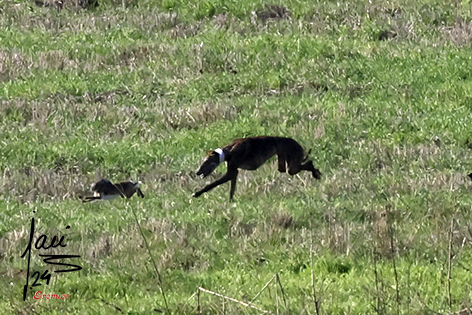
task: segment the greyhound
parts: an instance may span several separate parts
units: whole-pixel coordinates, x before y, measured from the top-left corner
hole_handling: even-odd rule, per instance
[[[237,139],[222,148],[218,148],[210,153],[197,171],[197,175],[207,176],[215,170],[219,165],[225,161],[227,162],[227,172],[221,178],[206,186],[192,196],[197,197],[226,182],[231,180],[230,197],[230,201],[232,200],[235,192],[238,169],[256,170],[270,158],[276,154],[278,157],[278,171],[283,172],[288,171],[289,175],[294,175],[303,170],[311,171],[314,178],[321,179],[321,172],[313,166],[312,161],[306,161],[310,152],[305,155],[304,151],[300,144],[292,138],[263,136],[253,137]]]

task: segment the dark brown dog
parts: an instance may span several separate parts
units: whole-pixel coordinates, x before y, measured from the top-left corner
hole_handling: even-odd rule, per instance
[[[131,198],[136,192],[139,197],[144,198],[144,195],[139,187],[140,182],[134,183],[129,181],[112,184],[109,180],[103,179],[98,182],[92,187],[92,191],[94,192],[94,196],[88,197],[83,197],[83,202],[87,202],[95,200],[109,200],[114,199],[118,197],[127,198]]]
[[[202,194],[209,191],[217,186],[231,180],[230,197],[232,201],[235,192],[238,169],[255,170],[258,168],[274,155],[278,155],[278,170],[281,172],[287,172],[292,176],[303,170],[311,171],[314,178],[320,179],[321,175],[320,171],[314,167],[311,161],[305,162],[308,156],[304,152],[303,148],[294,139],[281,137],[260,136],[240,139],[236,139],[232,143],[217,149],[210,153],[198,170],[197,175],[207,176],[215,170],[218,165],[225,161],[227,162],[227,171],[225,175],[218,180],[206,186],[201,190],[195,193],[193,197],[198,197]]]

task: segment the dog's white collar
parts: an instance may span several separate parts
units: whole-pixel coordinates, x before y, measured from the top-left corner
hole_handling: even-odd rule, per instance
[[[219,164],[223,163],[225,159],[225,155],[222,149],[220,148],[218,148],[213,151],[217,153],[218,153],[219,157]]]

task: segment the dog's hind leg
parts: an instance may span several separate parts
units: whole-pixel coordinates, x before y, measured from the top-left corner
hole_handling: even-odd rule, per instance
[[[313,166],[313,165],[312,161],[309,161],[303,164],[299,164],[289,163],[288,168],[288,172],[290,175],[294,175],[299,173],[299,172],[303,170],[312,172],[313,177],[317,179],[321,179],[321,172]]]
[[[302,170],[311,171],[314,178],[319,179],[321,178],[321,172],[313,166],[313,165],[312,161],[309,161],[304,164],[301,165]]]

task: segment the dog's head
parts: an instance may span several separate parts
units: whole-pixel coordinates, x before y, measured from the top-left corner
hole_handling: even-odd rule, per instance
[[[217,150],[209,152],[209,153],[202,164],[197,171],[197,175],[203,175],[203,177],[205,177],[212,173],[221,163],[224,159],[224,154],[223,154],[221,149],[217,149]]]
[[[144,195],[140,188],[140,185],[143,183],[140,181],[136,182],[138,183],[134,183],[134,188],[136,192],[139,197],[144,198]]]

